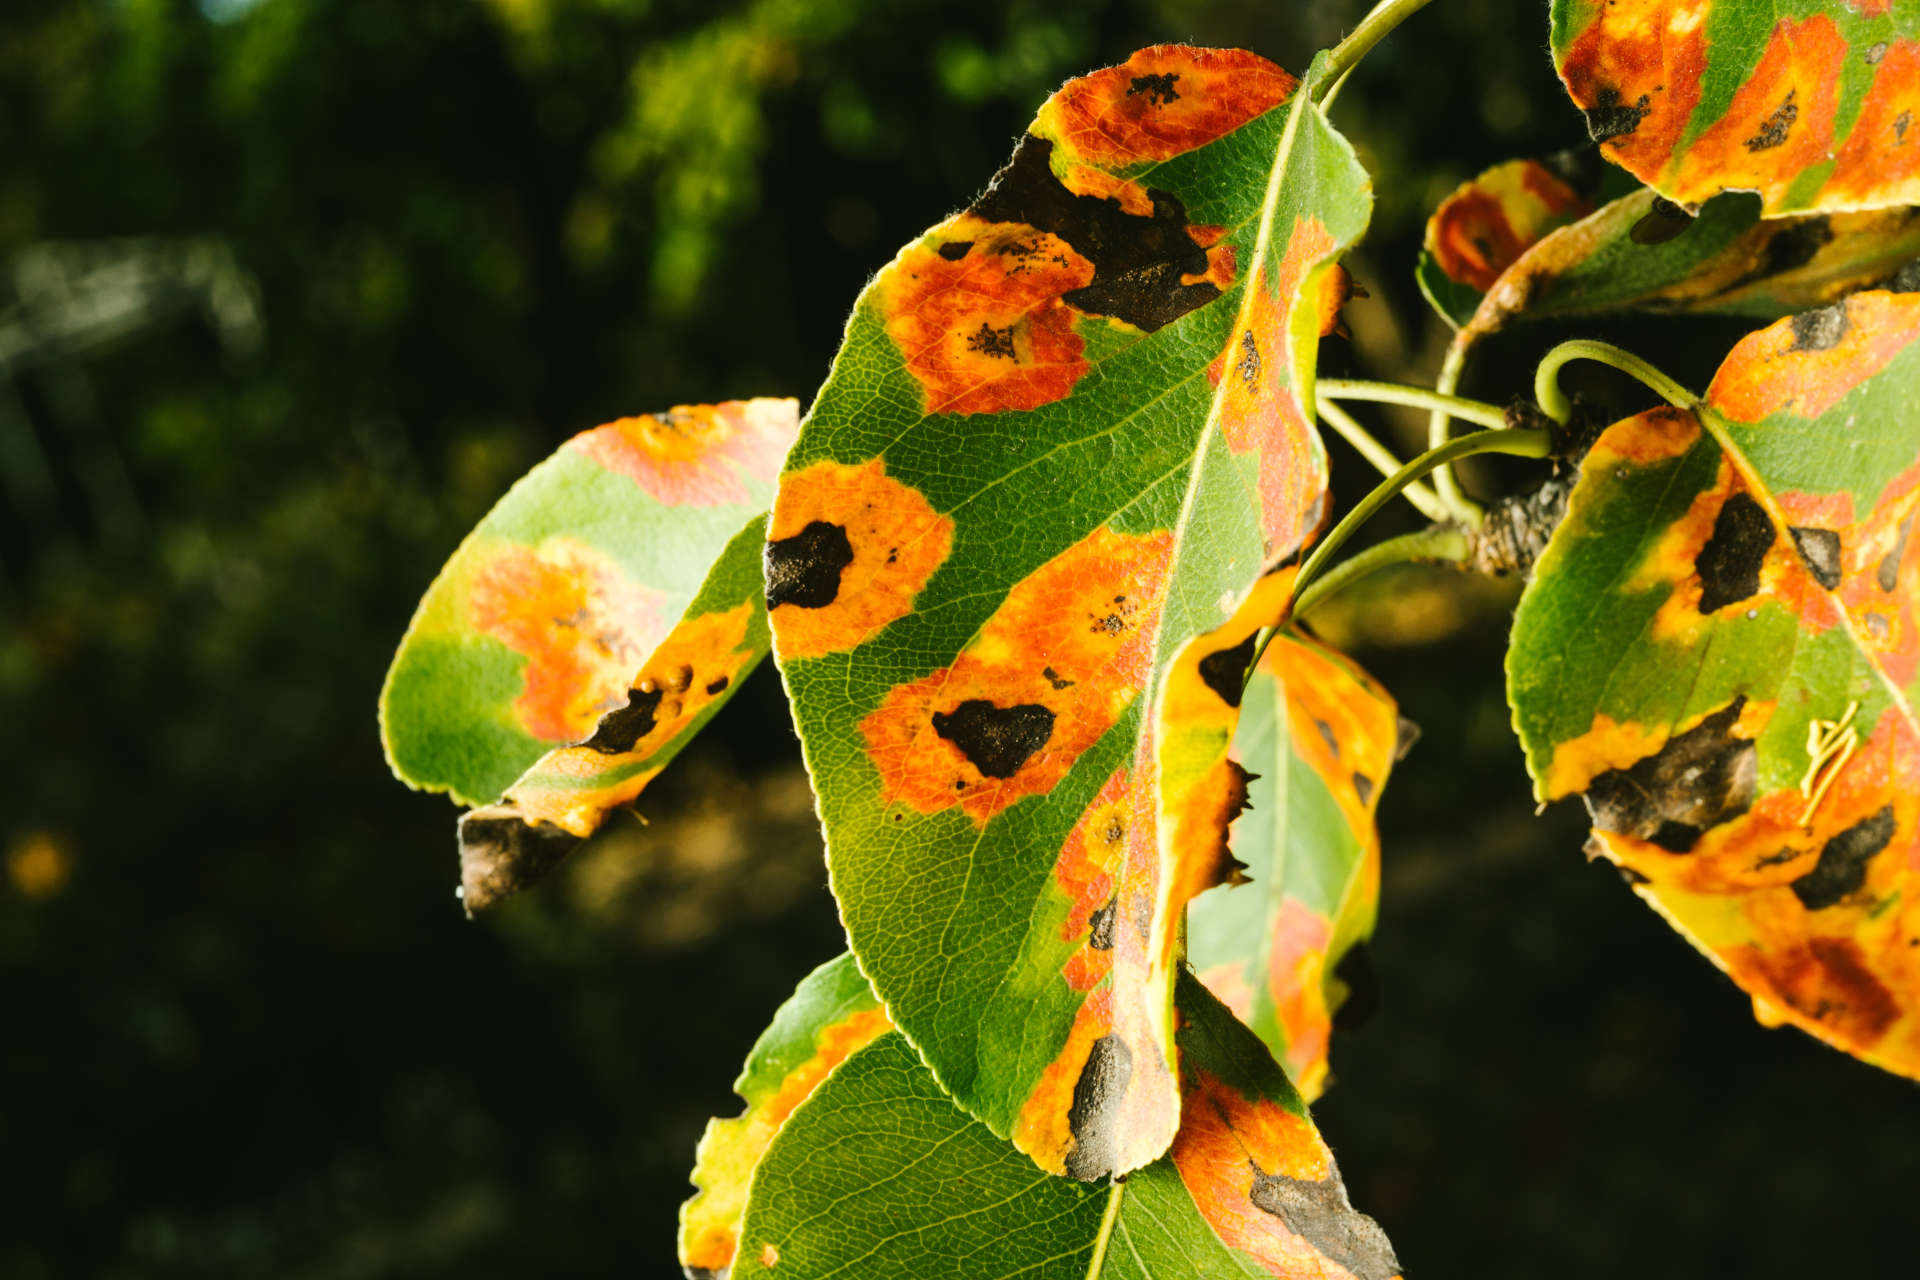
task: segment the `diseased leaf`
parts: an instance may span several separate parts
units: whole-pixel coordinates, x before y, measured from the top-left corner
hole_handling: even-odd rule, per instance
[[[735,1276],[801,1280],[838,1276],[937,1276],[958,1280],[1020,1276],[1040,1280],[1171,1280],[1197,1276],[1279,1277],[1285,1280],[1388,1280],[1400,1273],[1391,1246],[1375,1222],[1351,1208],[1335,1162],[1300,1100],[1263,1046],[1194,980],[1182,973],[1178,1038],[1185,1096],[1179,1134],[1168,1155],[1120,1182],[1095,1186],[1048,1176],[947,1098],[902,1035],[887,1034],[850,1058],[793,1116],[769,1148],[753,1181]]]
[[[841,955],[804,979],[754,1046],[734,1090],[747,1105],[741,1116],[710,1121],[700,1143],[692,1179],[699,1192],[681,1207],[678,1256],[688,1276],[700,1280],[726,1275],[733,1262],[752,1175],[773,1139],[796,1108],[812,1094],[839,1063],[891,1029],[891,1024],[849,955]]]
[[[1664,408],[1613,425],[1598,440],[1518,611],[1508,662],[1510,698],[1539,796],[1584,795],[1595,822],[1594,853],[1614,859],[1637,890],[1748,991],[1763,1022],[1786,1021],[1887,1070],[1920,1077],[1920,744],[1913,707],[1920,690],[1920,551],[1909,538],[1920,496],[1920,296],[1871,291],[1773,325],[1742,340],[1720,368],[1700,415]]]
[[[517,484],[467,538],[429,588],[388,673],[381,703],[382,736],[395,774],[417,788],[449,791],[462,803],[487,806],[461,823],[466,907],[474,911],[535,878],[620,804],[629,803],[736,687],[769,648],[758,560],[775,474],[797,428],[797,404],[790,400],[753,400],[620,420],[577,436]]]
[[[1325,518],[1326,461],[1309,410],[1317,340],[1345,292],[1335,258],[1366,226],[1371,192],[1353,153],[1289,75],[1252,54],[1160,46],[1061,88],[976,205],[908,245],[868,288],[782,479],[765,553],[775,641],[821,804],[833,883],[855,952],[897,1021],[959,1103],[1051,1171],[1093,1179],[1145,1165],[1167,1149],[1180,1113],[1171,1034],[1173,883],[1193,880],[1158,847],[1149,704],[1158,675],[1187,640],[1228,620],[1265,571],[1303,547]]]
[[[1567,178],[1538,160],[1514,160],[1492,167],[1459,187],[1442,202],[1428,222],[1416,273],[1421,289],[1440,314],[1457,328],[1467,324],[1481,299],[1507,269],[1544,236],[1591,213],[1594,205]]]
[[[1767,213],[1872,208],[1920,202],[1920,135],[1912,131],[1920,84],[1920,8],[1890,0],[1553,0],[1552,45],[1556,67],[1603,153],[1672,201],[1696,205],[1725,190],[1758,191]]]
[[[1336,1017],[1363,1018],[1376,995],[1362,945],[1373,931],[1379,894],[1380,854],[1375,812],[1402,740],[1395,701],[1349,660],[1299,633],[1277,635],[1245,690],[1234,756],[1256,777],[1249,785],[1251,811],[1234,826],[1232,851],[1246,863],[1250,885],[1200,896],[1189,911],[1190,958],[1205,984],[1270,1046],[1300,1092],[1310,1101],[1322,1093],[1328,1077],[1328,1041]]]

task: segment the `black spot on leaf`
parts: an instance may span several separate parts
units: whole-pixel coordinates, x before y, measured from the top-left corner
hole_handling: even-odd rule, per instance
[[[1792,316],[1790,326],[1794,339],[1791,349],[1798,351],[1823,351],[1833,349],[1843,340],[1851,325],[1844,300],[1831,305]]]
[[[1055,716],[1053,711],[1039,704],[1025,704],[1002,708],[985,699],[969,699],[960,703],[951,713],[933,713],[932,724],[937,734],[953,743],[984,777],[1008,779],[1049,740]]]
[[[1138,76],[1131,80],[1127,92],[1129,97],[1145,94],[1155,103],[1164,105],[1180,99],[1180,95],[1174,87],[1179,77],[1178,73],[1161,73]]]
[[[1241,706],[1248,666],[1252,659],[1257,637],[1250,634],[1241,644],[1207,655],[1198,662],[1198,672],[1202,681],[1231,708]]]
[[[1257,392],[1263,360],[1252,330],[1242,330],[1240,339],[1241,355],[1235,365],[1235,371],[1249,393]]]
[[[1841,540],[1838,533],[1831,530],[1796,526],[1789,529],[1801,558],[1817,582],[1825,589],[1831,591],[1838,587],[1842,579]]]
[[[1042,675],[1056,692],[1072,686],[1077,682],[1061,677],[1050,665],[1043,668]]]
[[[948,261],[958,261],[964,258],[973,246],[973,241],[949,241],[940,245],[937,251],[942,258]]]
[[[1075,1143],[1064,1161],[1067,1175],[1082,1181],[1095,1181],[1108,1176],[1116,1165],[1119,1135],[1119,1112],[1132,1069],[1132,1050],[1119,1036],[1109,1033],[1094,1041],[1074,1089],[1068,1117],[1069,1130]]]
[[[1336,736],[1330,724],[1323,720],[1315,719],[1314,723],[1315,727],[1333,755],[1337,759],[1340,755],[1340,747]]]
[[[1212,283],[1182,284],[1182,276],[1201,276],[1207,271],[1206,253],[1188,233],[1186,208],[1175,195],[1149,187],[1152,215],[1128,214],[1115,199],[1078,195],[1068,191],[1051,169],[1052,142],[1029,135],[1021,141],[1012,159],[969,212],[988,221],[1022,223],[1059,237],[1095,267],[1091,283],[1063,295],[1066,302],[1084,312],[1113,317],[1150,333],[1213,300],[1220,292]]]
[[[581,744],[584,748],[606,755],[621,754],[631,750],[637,742],[655,727],[657,710],[665,691],[659,688],[629,690],[629,702],[623,707],[604,716],[596,727],[594,734]]]
[[[1288,1229],[1314,1246],[1320,1253],[1360,1280],[1390,1280],[1402,1272],[1386,1235],[1373,1220],[1353,1209],[1337,1169],[1324,1179],[1315,1182],[1267,1174],[1255,1164],[1249,1198],[1256,1208],[1279,1219]]]
[[[1702,584],[1698,608],[1704,615],[1757,594],[1761,566],[1777,535],[1774,526],[1761,505],[1747,493],[1737,493],[1727,499],[1717,516],[1712,534],[1696,558],[1695,567]]]
[[[1113,945],[1113,932],[1117,901],[1117,895],[1111,898],[1091,915],[1089,923],[1090,927],[1088,945],[1095,950],[1111,950]]]
[[[968,336],[967,347],[971,351],[991,357],[1018,360],[1011,326],[997,329],[983,322],[978,331]]]
[[[1897,827],[1894,812],[1890,804],[1867,818],[1830,838],[1822,848],[1814,868],[1791,883],[1790,888],[1806,909],[1813,911],[1833,906],[1860,889],[1865,882],[1868,863],[1890,843]]]
[[[764,565],[767,604],[770,609],[789,604],[806,609],[824,608],[837,598],[842,570],[853,560],[853,552],[844,527],[823,521],[813,521],[794,536],[765,544]]]
[[[461,817],[458,826],[461,868],[461,898],[468,915],[482,911],[539,882],[582,841],[560,827],[542,822],[528,822],[513,806],[494,806],[472,810]]]
[[[1355,771],[1351,776],[1351,780],[1358,798],[1363,807],[1370,804],[1375,788],[1375,782],[1371,777],[1361,772]]]
[[[724,691],[730,683],[729,677],[723,675],[708,683],[705,687],[706,693],[710,696],[715,696]]]
[[[1894,547],[1881,559],[1876,572],[1876,583],[1886,593],[1894,593],[1899,585],[1899,572],[1913,524],[1914,516],[1910,514],[1899,524]]]
[[[1596,106],[1584,112],[1590,136],[1597,145],[1633,133],[1651,109],[1648,95],[1642,95],[1631,106],[1622,104],[1617,87],[1601,89],[1595,99]]]
[[[1687,731],[1675,735],[1657,752],[1625,769],[1608,770],[1592,779],[1585,797],[1596,828],[1652,842],[1677,854],[1692,849],[1700,834],[1749,810],[1757,781],[1757,756],[1754,742],[1732,734],[1746,700],[1742,696]]]
[[[1796,100],[1797,90],[1790,90],[1784,100],[1761,124],[1755,135],[1745,141],[1744,145],[1749,152],[1754,153],[1779,147],[1787,141],[1790,131],[1798,116]]]

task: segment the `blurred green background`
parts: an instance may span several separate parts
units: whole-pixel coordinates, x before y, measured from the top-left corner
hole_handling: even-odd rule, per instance
[[[512,479],[573,432],[616,416],[696,400],[813,392],[859,284],[902,243],[983,186],[1040,100],[1062,79],[1163,39],[1249,46],[1298,71],[1358,17],[1358,2],[1127,0],[9,0],[0,11],[0,847],[0,1277],[672,1276],[672,1222],[700,1125],[735,1108],[728,1086],[749,1044],[797,977],[840,947],[797,753],[771,672],[762,672],[640,806],[539,892],[476,924],[457,910],[450,806],[394,783],[382,763],[372,710],[385,662],[431,573]],[[1909,1275],[1920,1148],[1914,1088],[1751,1020],[1744,999],[1602,869],[1583,864],[1577,811],[1534,819],[1498,685],[1508,590],[1408,574],[1331,620],[1427,731],[1387,795],[1381,1015],[1335,1045],[1336,1084],[1318,1112],[1360,1206],[1380,1217],[1416,1277]],[[1457,181],[1493,161],[1584,141],[1546,61],[1544,3],[1441,0],[1370,58],[1336,109],[1380,184],[1377,225],[1353,268],[1367,290],[1328,366],[1408,379],[1431,374],[1441,338],[1410,282],[1424,212]],[[1618,330],[1698,383],[1733,329],[1693,323]],[[1474,385],[1503,400],[1543,336],[1496,349]],[[1365,468],[1336,448],[1342,495],[1364,490]]]

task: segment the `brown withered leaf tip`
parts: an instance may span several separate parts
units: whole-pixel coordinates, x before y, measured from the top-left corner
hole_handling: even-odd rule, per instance
[[[461,870],[460,898],[469,918],[542,881],[582,840],[553,824],[526,821],[513,806],[500,805],[474,809],[463,815],[458,824]]]

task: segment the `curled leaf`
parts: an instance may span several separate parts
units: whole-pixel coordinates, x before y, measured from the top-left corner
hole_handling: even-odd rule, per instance
[[[1908,538],[1920,500],[1920,342],[1920,296],[1873,291],[1774,324],[1744,339],[1725,360],[1698,413],[1663,408],[1613,425],[1598,439],[1518,611],[1508,662],[1510,699],[1540,798],[1583,795],[1595,821],[1594,852],[1617,863],[1632,885],[1750,994],[1763,1021],[1792,1022],[1829,1043],[1892,1071],[1920,1077],[1920,728],[1913,707],[1920,690],[1920,553]]]

